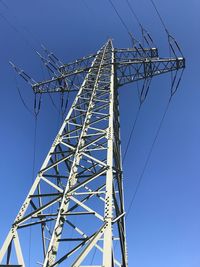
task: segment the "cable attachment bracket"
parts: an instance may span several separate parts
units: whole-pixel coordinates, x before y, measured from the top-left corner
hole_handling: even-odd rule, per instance
[[[42,44],[41,45],[41,46],[47,57],[52,63],[53,64],[57,67],[58,70],[62,65],[63,67],[64,63],[57,57],[56,57],[54,53],[50,51]]]
[[[54,64],[53,65],[51,61],[44,57],[37,51],[36,52],[37,54],[40,58],[42,62],[47,69],[49,71],[55,76],[53,77],[58,77],[58,74],[55,72],[59,72],[59,70]]]
[[[22,77],[29,85],[34,86],[37,82],[26,73],[24,72],[25,71],[16,66],[13,62],[9,61],[10,66],[11,65],[18,75]]]

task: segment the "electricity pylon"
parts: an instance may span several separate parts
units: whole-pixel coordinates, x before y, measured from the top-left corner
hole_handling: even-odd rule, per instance
[[[167,58],[159,58],[157,48],[145,48],[114,49],[112,41],[108,41],[96,54],[85,57],[72,63],[59,66],[60,62],[53,54],[49,54],[47,59],[41,57],[48,69],[54,74],[53,78],[47,81],[36,83],[30,77],[13,65],[16,70],[25,80],[31,84],[35,94],[78,91],[74,101],[54,141],[22,206],[0,251],[0,260],[1,266],[14,264],[25,267],[25,260],[27,256],[28,237],[20,239],[21,232],[31,228],[34,241],[31,248],[33,254],[38,257],[39,263],[42,267],[65,266],[128,267],[126,238],[124,199],[122,166],[120,142],[120,130],[118,88],[126,84],[141,80],[146,80],[158,75],[172,71],[176,71],[185,67],[185,61],[183,57]],[[30,265],[35,267],[35,262]],[[26,243],[24,248],[22,242]]]

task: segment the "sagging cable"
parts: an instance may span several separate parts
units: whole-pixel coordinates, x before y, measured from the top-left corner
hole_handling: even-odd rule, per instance
[[[18,85],[16,77],[15,78],[15,82],[18,93],[21,101],[26,110],[32,115],[34,115],[34,112],[29,108],[24,99],[21,92],[19,85]]]
[[[142,91],[141,89],[139,100],[140,100],[140,104],[143,104],[144,100],[145,101],[149,91],[150,86],[152,79],[152,77],[145,79],[143,84]]]
[[[156,47],[152,37],[151,36],[147,30],[141,25],[141,29],[143,40],[145,41],[149,48]]]
[[[150,49],[152,46],[152,44],[155,48],[155,44],[153,40],[153,39],[149,33],[144,27],[138,17],[131,4],[129,0],[126,0],[128,6],[134,18],[137,22],[141,30],[143,41],[146,42],[146,43],[149,47]]]
[[[180,81],[181,82],[184,70],[183,68],[181,72],[178,76],[179,71],[177,69],[175,76],[173,78],[170,91],[171,95],[171,99],[173,96],[177,91],[180,85]]]
[[[42,95],[40,92],[38,100],[37,98],[38,94],[36,93],[35,92],[34,105],[34,111],[35,117],[37,117],[39,113],[41,108],[41,103]]]
[[[183,57],[183,54],[181,49],[179,45],[175,39],[169,32],[163,19],[154,1],[155,0],[150,0],[156,12],[161,23],[162,24],[165,31],[167,35],[169,45],[172,52],[177,59],[178,57],[177,51],[179,52],[182,57]]]
[[[168,42],[171,50],[176,58],[180,57],[179,56],[177,52],[179,52],[182,57],[184,57],[181,49],[179,45],[173,36],[167,31],[168,38]]]

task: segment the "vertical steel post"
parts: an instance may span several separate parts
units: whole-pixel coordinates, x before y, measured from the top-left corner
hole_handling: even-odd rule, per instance
[[[109,118],[108,137],[107,160],[108,169],[106,175],[106,189],[105,204],[104,219],[107,224],[107,227],[105,231],[104,238],[104,243],[103,262],[103,266],[107,267],[111,267],[112,265],[112,256],[113,246],[112,241],[113,235],[112,231],[113,209],[113,184],[114,180],[113,173],[113,156],[114,134],[114,116],[115,94],[115,90],[117,90],[115,87],[115,82],[114,59],[114,50],[112,44],[111,47],[111,65],[110,84],[110,88],[109,111]]]

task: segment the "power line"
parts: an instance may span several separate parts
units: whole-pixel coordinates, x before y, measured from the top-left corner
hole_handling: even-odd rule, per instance
[[[134,192],[129,205],[127,213],[127,218],[129,214],[134,202],[144,176],[146,170],[152,154],[154,148],[160,132],[163,125],[164,120],[169,109],[169,107],[173,97],[177,91],[180,85],[184,71],[184,68],[181,73],[177,82],[176,81],[176,74],[171,85],[170,96],[170,97],[166,106],[162,117],[157,130],[156,133],[155,138],[154,136],[153,142],[148,153],[144,166],[140,175]]]
[[[31,45],[34,49],[34,47],[36,44],[40,46],[41,43],[39,39],[35,36],[34,37],[31,41],[25,37],[24,33],[23,33],[17,29],[16,24],[18,24],[18,28],[19,26],[23,31],[27,33],[33,37],[34,34],[25,26],[21,23],[19,23],[20,21],[18,17],[16,16],[14,12],[10,10],[9,6],[6,5],[7,10],[8,14],[9,12],[15,20],[14,26],[13,23],[7,18],[6,19],[11,25],[9,26],[12,26],[18,30],[16,31],[18,31],[26,42],[31,43],[32,43]],[[33,39],[35,44],[33,46]],[[4,0],[0,0],[2,3],[3,1]]]
[[[130,0],[126,0],[128,6],[133,16],[136,20],[140,27],[143,28],[142,24],[139,19],[132,7],[132,6],[129,1]]]
[[[0,13],[0,17],[19,35],[20,35],[27,45],[28,45],[36,54],[37,52],[32,41],[26,38],[26,37],[22,31],[23,30],[25,31],[25,29],[27,33],[32,36],[32,34],[28,29],[23,26],[20,26],[18,25],[22,30],[19,30],[16,26],[16,24],[13,24],[4,14]],[[33,111],[32,112],[26,103],[19,88],[16,81],[16,86],[22,103],[26,110],[32,115],[36,114],[37,113],[38,114],[40,109],[41,103],[41,94],[39,97],[39,101],[37,107],[36,104],[36,96],[35,96],[34,113]],[[69,100],[69,93],[68,91],[67,98],[67,99],[65,103],[65,106],[63,106],[63,110],[60,112],[59,109],[55,103],[50,93],[48,93],[50,100],[51,103],[53,107],[57,112],[61,114],[62,119],[63,117],[63,116],[67,109]],[[44,75],[45,77],[44,69],[42,64],[40,64],[43,75],[43,78],[45,78]],[[39,40],[35,39],[35,44],[41,45],[41,43]],[[14,15],[16,22],[18,21],[17,17]]]
[[[136,125],[138,120],[141,108],[141,104],[140,104],[136,114],[135,120],[134,120],[133,124],[129,137],[125,151],[123,157],[122,162],[123,164],[126,158],[127,154],[127,153],[129,149],[130,144],[132,139],[133,134],[135,130]]]
[[[154,1],[155,0],[150,0],[160,20],[162,25],[166,32],[168,37],[168,41],[171,49],[175,56],[176,56],[176,53],[172,44],[173,43],[174,43],[176,47],[182,56],[183,56],[183,54],[177,42],[174,37],[170,34],[168,29],[167,28],[163,18],[162,18],[161,14],[158,9]]]
[[[37,52],[33,44],[30,40],[26,38],[24,34],[6,17],[5,16],[4,14],[0,13],[0,16],[16,33],[20,35],[25,42],[31,49],[32,50],[37,53]],[[16,85],[21,101],[26,109],[33,115],[33,113],[28,107],[24,100],[20,91],[19,87]],[[53,107],[54,107],[57,112],[59,112],[59,111],[50,94],[48,93],[49,96]],[[32,35],[32,34],[28,29],[23,26],[20,27],[27,31],[26,32]],[[35,39],[35,45],[36,43],[40,45],[40,41]],[[43,75],[44,77],[44,70],[41,63],[41,67]],[[16,21],[18,20],[16,16],[14,15]],[[4,1],[0,0],[2,2]],[[9,10],[8,6],[7,7]]]
[[[109,1],[111,5],[118,17],[121,22],[121,23],[124,27],[128,34],[130,35],[130,32],[128,27],[121,15],[119,13],[117,9],[113,3],[112,0],[107,0]]]
[[[169,32],[167,28],[163,18],[162,18],[161,14],[158,9],[154,1],[152,0],[149,1],[152,3],[152,4],[161,22],[161,23],[163,26],[167,34],[169,34]]]
[[[176,79],[177,73],[176,74],[172,81],[170,93],[170,97],[166,106],[162,117],[157,130],[156,133],[155,138],[154,136],[153,142],[148,153],[144,166],[140,175],[134,192],[129,205],[126,217],[128,217],[129,214],[135,200],[137,194],[141,185],[141,183],[144,177],[145,172],[147,168],[149,162],[151,158],[152,153],[154,148],[160,132],[163,125],[164,120],[169,109],[169,107],[173,97],[177,91],[180,85],[184,71],[184,69],[183,69],[180,75],[178,80]]]
[[[162,24],[165,31],[167,35],[169,46],[170,53],[173,52],[174,56],[177,57],[178,57],[177,55],[177,51],[179,52],[182,57],[184,57],[181,49],[179,45],[173,36],[170,34],[168,29],[167,28],[163,18],[162,18],[161,14],[158,9],[154,1],[155,0],[150,0],[150,1],[152,4],[158,16],[161,23]]]
[[[41,103],[41,98],[40,96],[39,103],[39,107],[36,111],[36,102],[35,100],[34,108],[34,112],[30,109],[23,98],[23,97],[20,90],[19,86],[18,86],[16,77],[15,76],[16,87],[22,103],[26,110],[35,118],[34,127],[33,145],[33,155],[32,172],[32,182],[34,181],[35,171],[36,153],[37,138],[37,134],[38,116],[39,112]],[[32,233],[32,229],[30,226],[29,235],[29,244],[28,257],[28,261],[29,267],[31,266],[30,261],[31,263],[31,247]]]
[[[130,38],[133,45],[134,47],[136,43],[139,43],[140,46],[142,48],[141,44],[140,43],[141,42],[137,40],[133,35],[129,29],[129,28],[120,14],[116,7],[113,3],[112,0],[109,0],[109,1],[118,17],[121,23],[127,32]],[[143,31],[147,32],[143,29],[145,28],[141,28],[144,30],[142,30],[142,34],[145,32]],[[143,38],[145,38],[144,36],[143,34]],[[151,37],[150,38],[152,41]],[[148,39],[147,42],[148,44]],[[148,35],[149,37],[149,34]]]
[[[21,92],[18,84],[17,81],[16,76],[15,78],[15,82],[18,93],[21,101],[25,109],[33,116],[34,116],[34,112],[29,108],[24,99]]]
[[[59,109],[56,105],[50,93],[48,91],[48,95],[52,104],[53,108],[58,112],[59,115]],[[45,80],[45,73],[44,66],[40,60],[41,71],[42,70],[43,79]],[[51,77],[50,72],[48,68],[47,67],[47,72],[48,72],[50,79]]]
[[[128,4],[129,9],[132,14],[134,18],[137,22],[139,26],[141,29],[142,34],[143,42],[146,41],[147,45],[151,46],[150,45],[150,43],[154,45],[154,41],[153,39],[149,33],[143,26],[137,15],[132,6],[129,0],[126,0],[127,6]]]
[[[15,32],[19,34],[28,46],[35,52],[36,52],[36,50],[29,40],[24,36],[20,30],[18,30],[16,26],[11,23],[8,19],[9,18],[7,18],[1,13],[0,12],[0,17],[12,28]]]
[[[135,130],[136,125],[139,117],[141,108],[148,94],[152,78],[148,79],[145,79],[140,93],[140,89],[139,91],[138,81],[137,83],[137,87],[139,102],[139,106],[136,115],[129,137],[126,147],[125,152],[123,156],[122,163],[124,163],[126,158],[127,153],[130,145],[133,134]]]
[[[170,97],[166,106],[162,117],[157,130],[156,133],[155,138],[154,136],[153,142],[148,153],[144,166],[138,180],[135,190],[131,199],[131,201],[128,208],[126,217],[128,217],[129,214],[135,200],[136,196],[138,192],[146,170],[149,162],[151,158],[152,153],[159,135],[160,132],[163,125],[164,120],[168,111],[171,101],[172,98]]]

